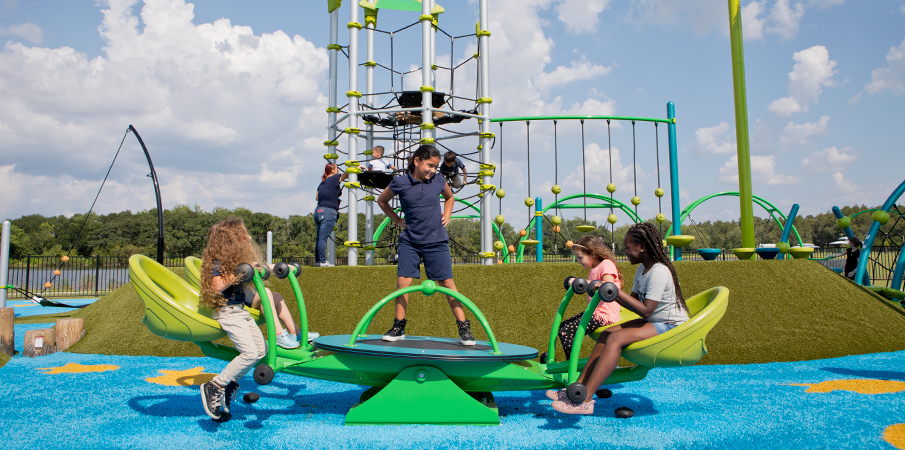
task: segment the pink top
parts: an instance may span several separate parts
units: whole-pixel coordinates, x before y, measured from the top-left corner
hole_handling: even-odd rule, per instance
[[[617,268],[614,262],[608,259],[606,259],[590,270],[588,278],[589,282],[596,280],[602,281],[603,276],[610,275],[615,278],[614,284],[621,289],[622,287],[622,281],[619,276]],[[620,321],[620,306],[618,302],[613,302],[607,303],[601,301],[595,310],[594,317],[604,322],[604,324],[612,324]],[[591,303],[592,297],[588,295],[588,302]]]

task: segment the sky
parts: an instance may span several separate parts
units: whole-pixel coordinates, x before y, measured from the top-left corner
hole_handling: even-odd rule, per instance
[[[284,217],[311,214],[323,165],[327,134],[329,17],[325,1],[174,0],[71,2],[0,0],[0,210],[0,219],[32,214],[63,215],[86,213],[110,168],[109,176],[94,209],[99,214],[156,207],[148,167],[136,138],[124,133],[132,124],[148,146],[160,183],[164,207],[247,208]],[[490,0],[490,114],[493,118],[577,114],[666,118],[666,102],[674,102],[677,119],[679,198],[683,206],[712,193],[738,190],[735,121],[727,2],[723,0]],[[903,180],[903,150],[894,119],[905,95],[905,0],[803,0],[743,0],[744,53],[754,193],[786,212],[796,203],[804,215],[828,212],[833,205],[880,205]],[[508,193],[502,202],[493,201],[493,216],[502,212],[517,229],[530,218],[523,199],[540,196],[546,206],[554,202],[551,185],[562,185],[563,194],[603,193],[608,182],[617,184],[616,198],[626,203],[637,191],[640,217],[648,219],[662,210],[653,193],[658,184],[668,190],[661,208],[669,216],[669,164],[666,126],[640,122],[611,122],[588,121],[583,125],[568,121],[532,121],[530,128],[522,122],[494,123],[493,162],[499,165],[494,182]],[[477,0],[446,0],[439,27],[458,39],[437,38],[438,66],[461,65],[450,81],[449,71],[439,70],[436,90],[474,99],[476,42]],[[414,26],[393,35],[379,34],[375,59],[385,65],[402,72],[420,67],[420,31]],[[706,202],[692,213],[696,221],[738,219],[739,199],[724,197]],[[419,88],[420,73],[392,79],[381,69],[376,78],[376,92]],[[417,13],[381,11],[377,29],[393,32],[417,21]],[[443,142],[461,154],[474,152],[478,138],[469,137]],[[340,45],[349,45],[349,3],[340,7]],[[348,86],[349,61],[340,55],[339,93],[342,105]],[[561,212],[602,222],[610,211],[592,209]],[[476,132],[476,120],[450,127],[459,132]],[[456,99],[456,109],[472,109],[472,102]],[[478,192],[470,185],[462,196]],[[344,135],[339,149],[349,148]]]

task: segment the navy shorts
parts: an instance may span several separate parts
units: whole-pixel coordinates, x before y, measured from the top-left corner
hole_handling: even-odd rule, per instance
[[[419,244],[412,243],[404,239],[398,239],[398,256],[397,277],[420,278],[420,264],[423,259],[426,274],[428,279],[437,281],[453,278],[451,258],[448,241],[444,241],[435,243]]]

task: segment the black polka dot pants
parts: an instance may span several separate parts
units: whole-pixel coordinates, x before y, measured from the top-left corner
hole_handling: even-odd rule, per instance
[[[569,359],[578,327],[580,324],[583,313],[580,313],[570,318],[562,321],[558,332],[559,338],[564,350],[564,358]],[[596,316],[592,316],[587,328],[590,332],[604,325],[604,321],[600,320]]]

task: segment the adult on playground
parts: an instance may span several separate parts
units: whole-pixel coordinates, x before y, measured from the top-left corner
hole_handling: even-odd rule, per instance
[[[457,154],[451,151],[447,151],[444,155],[443,159],[443,163],[440,164],[439,171],[453,188],[457,189],[461,189],[464,185],[467,179],[467,172],[464,164]],[[459,170],[460,168],[463,174],[459,175]]]
[[[843,272],[847,278],[854,280],[856,270],[861,253],[862,243],[859,238],[853,236],[848,238],[849,244],[845,251],[837,254],[832,255],[829,257],[834,258],[844,256],[847,258],[846,259]]]
[[[330,267],[334,265],[326,261],[326,243],[337,221],[339,205],[341,201],[340,197],[342,189],[340,184],[347,179],[347,173],[340,173],[336,164],[327,162],[316,196],[317,204],[314,214],[315,223],[317,227],[317,235],[315,248],[316,266],[321,267]]]

